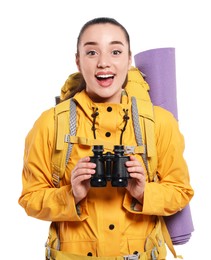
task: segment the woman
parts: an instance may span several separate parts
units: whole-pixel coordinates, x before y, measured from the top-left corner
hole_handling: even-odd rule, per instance
[[[52,180],[51,161],[53,152],[54,134],[54,108],[44,112],[36,122],[26,139],[23,173],[23,189],[19,202],[30,216],[43,220],[52,221],[46,254],[46,259],[85,259],[91,256],[97,259],[136,259],[166,259],[165,243],[160,225],[160,216],[166,216],[176,213],[187,205],[193,196],[193,190],[189,181],[189,175],[186,163],[183,157],[184,141],[174,117],[167,111],[159,107],[154,107],[155,133],[157,156],[157,181],[150,182],[147,173],[147,168],[140,153],[129,155],[129,159],[124,163],[128,173],[127,184],[122,187],[114,187],[108,180],[105,187],[93,187],[90,181],[97,175],[96,162],[93,158],[92,147],[75,142],[60,187],[56,188]],[[64,86],[61,99],[69,99],[72,95],[77,105],[77,136],[94,139],[98,145],[104,145],[104,159],[106,152],[112,152],[106,147],[107,143],[115,145],[136,145],[132,115],[132,106],[128,78],[132,60],[129,36],[125,28],[114,19],[103,17],[94,19],[86,23],[80,31],[77,44],[76,63],[84,84],[80,84],[76,86]],[[137,78],[134,82],[144,81],[140,73],[136,73]],[[108,154],[108,161],[113,157]],[[141,125],[142,131],[145,126]]]

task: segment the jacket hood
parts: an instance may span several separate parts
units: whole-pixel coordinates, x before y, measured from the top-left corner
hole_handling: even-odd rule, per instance
[[[131,96],[135,96],[138,98],[144,98],[143,95],[143,88],[145,89],[145,93],[149,91],[149,86],[145,80],[144,81],[143,75],[139,70],[139,69],[135,67],[131,67],[129,71],[128,72],[128,80],[127,84],[125,88],[126,92]],[[65,82],[61,89],[60,98],[61,102],[67,99],[71,96],[72,93],[77,92],[77,88],[80,92],[81,91],[80,86],[84,85],[84,80],[82,75],[79,71],[70,75],[69,76]]]

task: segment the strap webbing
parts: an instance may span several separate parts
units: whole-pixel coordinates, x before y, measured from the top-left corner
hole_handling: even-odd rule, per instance
[[[76,102],[71,97],[70,102],[70,117],[69,122],[70,134],[71,136],[75,136],[76,134],[76,122],[77,124],[76,119]],[[69,142],[68,145],[68,147],[66,157],[65,165],[67,165],[72,149],[73,144]]]
[[[131,98],[132,104],[132,114],[134,129],[136,140],[138,146],[143,146],[143,142],[142,137],[140,125],[139,116],[137,105],[137,102],[135,97],[133,97]],[[148,173],[148,166],[146,152],[146,147],[145,147],[144,151],[141,155],[147,171]]]
[[[164,220],[163,217],[159,217],[161,224],[162,233],[165,241],[168,247],[172,254],[173,254],[174,258],[178,258],[182,259],[184,258],[180,255],[177,255],[172,242],[171,237],[168,230]]]

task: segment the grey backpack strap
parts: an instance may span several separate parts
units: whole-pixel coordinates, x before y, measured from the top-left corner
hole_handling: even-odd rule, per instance
[[[139,115],[138,111],[137,102],[135,97],[133,97],[131,98],[132,102],[132,114],[134,130],[137,144],[138,146],[142,146],[144,145],[143,142],[141,130],[140,125]],[[141,154],[142,158],[146,168],[147,172],[148,172],[149,168],[148,170],[147,155],[146,151],[146,147],[145,145],[144,153]]]
[[[70,133],[69,131],[70,136],[75,136],[76,134],[76,102],[72,97],[70,100],[70,110],[69,125]],[[73,144],[69,142],[68,143],[68,147],[66,155],[66,162],[65,160],[66,165],[67,165],[72,149]]]

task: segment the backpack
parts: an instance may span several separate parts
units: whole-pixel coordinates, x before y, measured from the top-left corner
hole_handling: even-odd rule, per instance
[[[157,167],[157,159],[154,129],[154,122],[153,105],[149,93],[149,85],[144,79],[139,69],[132,67],[128,73],[128,81],[126,90],[132,97],[132,115],[135,135],[137,143],[137,147],[126,147],[130,153],[140,153],[146,168],[149,182],[157,181],[156,169]],[[82,78],[80,73],[74,73],[69,76],[62,88],[60,98],[56,97],[56,104],[54,109],[55,123],[55,133],[54,150],[51,163],[52,169],[52,176],[55,187],[59,187],[64,174],[67,163],[71,153],[72,147],[74,143],[85,144],[85,143],[91,146],[98,143],[97,140],[88,139],[84,140],[84,139],[76,136],[76,102],[73,98],[69,98],[70,95],[81,82]],[[176,259],[177,256],[169,233],[162,217],[159,217],[162,231],[166,244]],[[142,121],[145,131],[142,133],[140,126]]]

